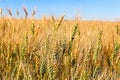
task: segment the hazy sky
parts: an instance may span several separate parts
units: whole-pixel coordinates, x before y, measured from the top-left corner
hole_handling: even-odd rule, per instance
[[[49,16],[53,15],[58,16],[65,15],[67,19],[72,19],[77,15],[81,16],[83,20],[84,19],[99,19],[110,20],[114,20],[116,18],[120,18],[120,0],[0,0],[0,6],[3,10],[4,15],[5,14],[8,14],[6,10],[8,8],[10,8],[15,16],[15,12],[17,8],[18,9],[20,13],[21,17],[22,15],[23,17],[24,13],[22,10],[22,6],[25,5],[26,5],[26,6],[28,10],[28,11],[30,15],[35,6],[37,8],[37,12],[36,17],[40,17],[44,15]]]

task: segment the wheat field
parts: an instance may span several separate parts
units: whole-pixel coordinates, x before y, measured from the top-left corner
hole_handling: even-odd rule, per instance
[[[26,18],[20,19],[15,18],[1,17],[0,20],[0,80],[120,80],[120,27],[119,29],[120,24],[119,22],[97,21],[85,21],[77,19],[73,20],[64,20],[64,15],[60,18],[56,18],[52,16],[53,17],[45,17],[41,19],[36,19],[32,18],[30,19]]]

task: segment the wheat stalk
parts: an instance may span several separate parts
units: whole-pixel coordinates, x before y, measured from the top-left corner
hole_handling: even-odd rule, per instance
[[[36,9],[35,8],[32,12],[32,17],[34,17],[36,13]]]
[[[25,14],[25,18],[27,18],[28,14],[28,13],[27,9],[24,5],[23,8],[22,8]]]
[[[62,22],[64,18],[64,17],[63,15],[57,25],[56,29],[58,29],[61,25]]]
[[[0,15],[2,15],[2,9],[0,7]]]
[[[12,16],[12,12],[11,9],[7,9],[8,12],[10,16]]]
[[[19,16],[19,11],[17,9],[16,12],[17,16]]]

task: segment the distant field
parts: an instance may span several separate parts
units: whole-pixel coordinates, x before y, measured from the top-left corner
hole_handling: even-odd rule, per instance
[[[120,22],[113,22],[93,21],[71,20],[64,20],[64,16],[59,19],[53,17],[45,18],[45,17],[39,20],[33,19],[24,19],[8,18],[6,17],[0,18],[0,80],[120,80],[120,26]]]

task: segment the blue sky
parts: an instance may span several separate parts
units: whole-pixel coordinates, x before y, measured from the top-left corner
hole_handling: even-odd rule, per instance
[[[65,15],[67,19],[74,19],[76,15],[78,15],[82,17],[82,19],[89,19],[87,20],[95,19],[112,20],[117,19],[115,18],[120,18],[120,0],[0,0],[0,8],[2,8],[4,14],[8,14],[6,10],[8,8],[10,8],[15,16],[15,11],[18,10],[19,10],[21,16],[25,15],[24,14],[24,12],[22,10],[22,6],[25,5],[26,5],[26,6],[28,10],[29,14],[31,14],[31,13],[35,6],[37,8],[37,12],[36,17],[38,17],[38,18],[42,16],[49,16],[53,15],[58,17],[64,15]]]

